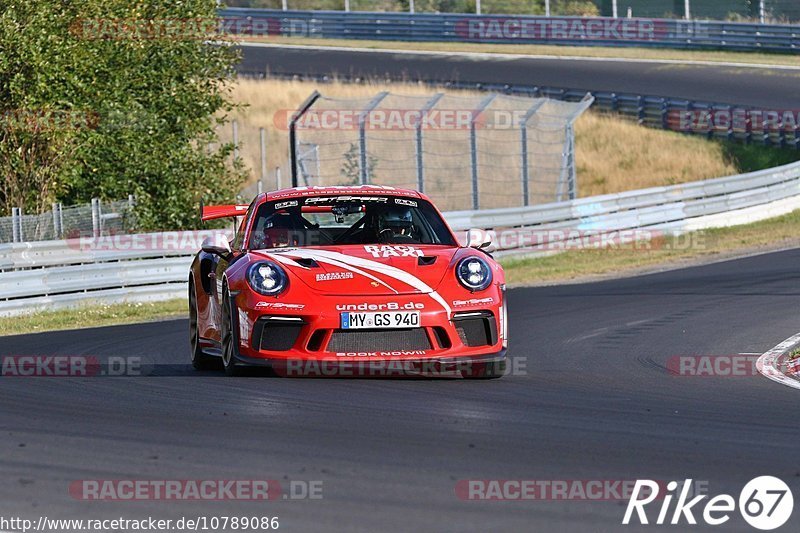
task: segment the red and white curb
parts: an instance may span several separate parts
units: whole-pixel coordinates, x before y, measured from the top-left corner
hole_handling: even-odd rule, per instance
[[[780,370],[781,366],[781,359],[794,347],[800,343],[800,332],[784,341],[772,349],[760,356],[756,363],[757,371],[769,379],[793,388],[800,389],[800,381],[790,377]]]

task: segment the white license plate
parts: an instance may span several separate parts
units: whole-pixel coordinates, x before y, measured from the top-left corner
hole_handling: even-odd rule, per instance
[[[414,328],[420,326],[420,312],[395,311],[393,312],[379,312],[357,313],[349,312],[341,313],[341,329],[373,329]]]

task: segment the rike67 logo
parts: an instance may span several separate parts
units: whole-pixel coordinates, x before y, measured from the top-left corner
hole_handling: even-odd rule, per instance
[[[726,494],[717,495],[703,502],[709,496],[705,494],[698,495],[691,498],[689,492],[693,480],[686,480],[682,485],[675,481],[668,483],[654,525],[698,524],[696,514],[708,525],[715,526],[726,524],[737,509],[737,503],[733,496]],[[793,509],[793,495],[788,485],[778,478],[770,476],[760,476],[749,481],[740,492],[738,499],[738,510],[744,520],[751,526],[760,530],[773,530],[785,524],[791,516]],[[626,525],[637,522],[643,526],[651,523],[645,507],[659,499],[659,483],[651,480],[637,480],[630,498],[622,523]]]

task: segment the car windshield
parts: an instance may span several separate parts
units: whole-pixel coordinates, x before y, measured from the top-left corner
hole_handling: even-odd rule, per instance
[[[382,196],[368,196],[356,197],[347,195],[311,197],[267,202],[260,206],[253,220],[248,249],[263,249],[356,244],[360,245],[381,244],[422,244],[456,246],[452,236],[441,217],[429,202],[423,200]]]

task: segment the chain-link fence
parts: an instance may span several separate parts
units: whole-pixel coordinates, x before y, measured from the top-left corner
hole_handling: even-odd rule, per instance
[[[66,207],[54,203],[51,211],[39,214],[24,214],[20,208],[13,208],[11,217],[0,217],[0,243],[41,241],[113,234],[128,232],[135,229],[134,198],[130,196],[129,200],[108,202],[95,199],[89,204]]]
[[[577,192],[574,156],[574,122],[594,101],[590,95],[578,102],[512,96],[494,93],[470,96],[437,93],[425,96],[405,96],[384,92],[369,98],[348,100],[325,97],[316,92],[294,116],[294,143],[296,178],[299,185],[342,185],[373,184],[415,189],[425,192],[444,210],[470,210],[530,205],[573,199]]]

